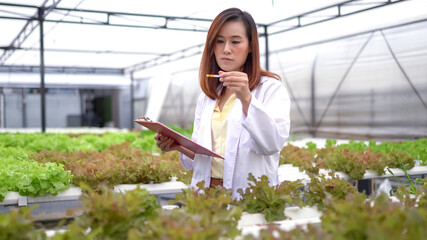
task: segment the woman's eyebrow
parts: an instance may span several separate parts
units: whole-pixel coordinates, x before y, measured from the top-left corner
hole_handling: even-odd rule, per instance
[[[233,35],[229,38],[244,38],[240,35]],[[225,36],[220,35],[216,36],[219,38],[220,37],[225,38]]]

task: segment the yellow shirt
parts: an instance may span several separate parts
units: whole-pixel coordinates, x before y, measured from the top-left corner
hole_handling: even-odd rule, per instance
[[[226,144],[227,127],[228,121],[228,116],[233,106],[236,99],[235,94],[232,94],[227,100],[223,107],[222,111],[219,110],[218,102],[215,108],[212,118],[212,150],[222,156],[225,156]],[[213,157],[211,163],[211,177],[216,178],[223,179],[224,163],[223,159]]]

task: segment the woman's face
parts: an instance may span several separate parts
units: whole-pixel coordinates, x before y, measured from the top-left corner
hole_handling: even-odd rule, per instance
[[[225,24],[221,29],[215,41],[214,53],[216,61],[220,68],[225,71],[241,71],[246,61],[247,57],[250,52],[249,41],[246,35],[246,30],[244,24],[240,21],[232,21]]]

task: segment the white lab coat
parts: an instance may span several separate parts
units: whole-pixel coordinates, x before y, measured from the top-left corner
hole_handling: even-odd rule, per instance
[[[251,173],[257,178],[263,175],[268,176],[270,185],[278,185],[278,171],[280,151],[284,146],[289,135],[290,123],[290,98],[285,88],[281,82],[275,79],[267,77],[262,77],[259,86],[252,91],[252,97],[247,116],[243,113],[241,101],[237,98],[228,117],[227,137],[225,158],[224,163],[223,186],[233,190],[233,198],[238,197],[236,190],[240,188],[244,189],[248,187],[248,174]],[[209,149],[212,149],[211,122],[212,117],[217,100],[212,100],[203,93],[199,96],[196,108],[192,140]],[[191,186],[195,187],[198,182],[205,180],[205,187],[209,187],[211,174],[211,156],[196,154],[193,160],[180,153],[180,159],[183,167],[188,170],[193,170],[193,176]]]

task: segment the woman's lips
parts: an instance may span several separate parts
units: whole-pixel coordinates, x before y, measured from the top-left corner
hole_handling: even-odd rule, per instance
[[[221,60],[226,61],[232,61],[232,59],[230,58],[221,58]]]

